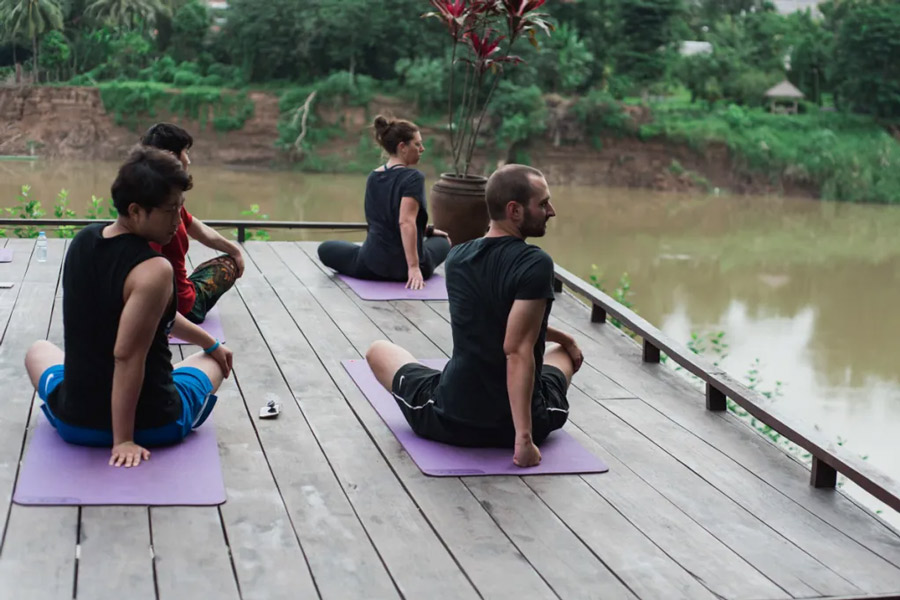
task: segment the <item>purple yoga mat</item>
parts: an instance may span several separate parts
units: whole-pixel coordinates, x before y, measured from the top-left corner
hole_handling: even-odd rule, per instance
[[[219,314],[218,307],[213,307],[208,313],[204,321],[199,326],[222,343],[226,341]],[[185,345],[190,343],[174,336],[169,339],[169,345]]]
[[[492,448],[466,448],[447,445],[418,437],[410,428],[392,395],[380,385],[366,361],[362,359],[341,361],[351,377],[420,469],[426,474],[432,476],[520,475],[583,473],[599,473],[608,471],[608,466],[592,454],[564,430],[556,430],[540,446],[542,461],[537,467],[519,468],[512,462],[512,449]],[[442,369],[447,359],[427,359],[420,362],[437,369]]]
[[[5,248],[0,248],[0,263],[12,262],[13,258],[13,250]]]
[[[361,299],[381,301],[394,300],[448,300],[445,277],[435,274],[425,282],[425,287],[420,290],[413,290],[405,288],[405,283],[399,282],[375,281],[358,279],[337,273],[337,277],[344,281]]]
[[[226,496],[212,417],[179,444],[169,447],[151,448],[151,458],[134,468],[108,466],[110,448],[92,448],[67,444],[43,416],[39,416],[38,424],[31,436],[14,494],[14,503],[26,505],[151,505],[156,506],[179,505],[195,506],[223,504]]]

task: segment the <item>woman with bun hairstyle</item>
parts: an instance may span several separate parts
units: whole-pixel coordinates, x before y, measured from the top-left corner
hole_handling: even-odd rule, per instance
[[[388,119],[380,115],[374,121],[375,138],[389,156],[387,162],[370,173],[367,179],[365,197],[365,214],[368,225],[368,235],[362,246],[344,241],[326,241],[319,246],[318,255],[324,264],[340,273],[353,277],[372,280],[405,281],[407,288],[418,290],[425,286],[425,282],[445,259],[450,249],[450,241],[446,233],[427,225],[428,217],[423,174],[414,168],[425,149],[420,131],[412,122],[398,119]]]

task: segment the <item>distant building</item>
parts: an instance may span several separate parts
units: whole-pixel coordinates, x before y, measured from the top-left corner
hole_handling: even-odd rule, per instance
[[[691,56],[701,54],[712,54],[713,50],[713,46],[710,42],[702,41],[681,41],[679,48],[679,53],[683,56]]]

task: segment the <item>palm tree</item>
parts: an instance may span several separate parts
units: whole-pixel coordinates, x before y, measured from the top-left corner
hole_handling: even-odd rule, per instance
[[[47,31],[63,29],[63,14],[58,0],[0,0],[0,17],[6,24],[6,28],[14,37],[18,35],[25,35],[32,40],[34,76],[36,82],[38,78],[38,37]]]
[[[154,23],[157,14],[167,15],[169,11],[168,5],[160,0],[93,0],[88,5],[85,11],[87,15],[113,26],[119,26],[132,29],[136,22],[141,19],[149,23]]]

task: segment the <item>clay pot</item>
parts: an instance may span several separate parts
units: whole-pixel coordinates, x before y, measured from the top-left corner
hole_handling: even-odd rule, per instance
[[[459,176],[446,173],[433,185],[430,197],[431,211],[435,227],[448,233],[453,245],[483,236],[488,229],[489,221],[485,197],[486,178],[481,176]]]

